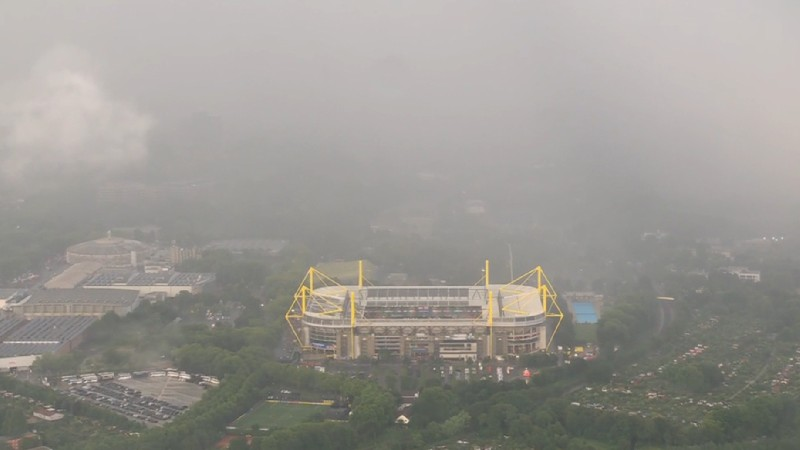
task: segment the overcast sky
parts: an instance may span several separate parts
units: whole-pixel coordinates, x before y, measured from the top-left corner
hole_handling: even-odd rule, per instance
[[[800,192],[800,3],[789,1],[598,1],[594,2],[400,1],[135,1],[75,0],[2,2],[0,9],[0,127],[6,172],[25,171],[26,156],[51,154],[53,161],[74,160],[78,148],[100,153],[79,158],[99,168],[130,164],[144,157],[149,132],[200,112],[217,116],[233,136],[259,135],[312,148],[344,150],[359,154],[394,154],[435,164],[459,158],[472,162],[502,158],[519,167],[549,161],[577,163],[618,176],[637,174],[657,189],[691,195],[719,195],[739,190],[757,193],[756,199],[781,193],[796,201]],[[56,150],[54,140],[70,141]]]

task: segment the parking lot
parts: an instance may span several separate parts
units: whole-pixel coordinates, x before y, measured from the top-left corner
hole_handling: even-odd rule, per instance
[[[203,388],[193,383],[183,381],[170,377],[147,377],[145,378],[132,379],[116,382],[125,387],[141,391],[143,395],[150,396],[177,406],[190,406],[199,400],[204,392]]]
[[[109,409],[150,426],[159,426],[172,420],[201,398],[203,389],[198,385],[165,376],[113,381],[98,383],[88,383],[81,386],[70,388],[70,394],[92,402],[98,405]]]

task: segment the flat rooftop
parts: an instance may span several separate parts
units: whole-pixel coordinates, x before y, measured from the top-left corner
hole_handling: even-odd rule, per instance
[[[0,358],[1,358],[36,355],[53,352],[57,351],[63,344],[61,343],[46,343],[42,344],[36,343],[0,343]]]
[[[133,304],[139,296],[139,292],[135,290],[111,289],[88,289],[76,288],[74,289],[58,289],[36,290],[32,291],[30,296],[24,303],[25,305],[48,304],[92,304],[115,305],[123,306]]]
[[[69,289],[77,287],[83,281],[102,267],[102,263],[91,261],[84,261],[72,265],[68,267],[63,271],[45,283],[46,289]]]
[[[173,272],[145,273],[130,271],[121,271],[109,270],[98,273],[86,282],[84,286],[90,287],[115,286],[129,286],[133,287],[152,286],[196,286],[204,284],[214,280],[216,275],[209,273],[189,273]]]
[[[0,343],[0,358],[35,355],[57,351],[67,342],[79,336],[97,319],[93,317],[77,316],[67,316],[36,318],[29,320],[15,316],[0,319],[0,336],[6,335]]]
[[[11,333],[4,339],[3,343],[42,343],[46,342],[59,343],[68,341],[78,336],[86,330],[91,324],[97,320],[95,317],[87,316],[57,316],[53,317],[45,317],[32,319]]]
[[[24,318],[16,316],[9,317],[0,319],[0,341],[5,336],[15,329],[20,326],[25,322]]]
[[[20,292],[24,291],[23,289],[9,288],[0,288],[0,300],[8,300],[20,294]]]

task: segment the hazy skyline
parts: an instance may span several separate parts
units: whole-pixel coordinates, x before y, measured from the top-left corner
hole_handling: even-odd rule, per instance
[[[105,141],[86,141],[84,152],[100,154],[81,158],[111,168],[137,160],[144,150],[138,143],[152,126],[154,132],[199,113],[218,117],[232,141],[255,137],[290,148],[348,152],[357,156],[398,155],[436,168],[460,160],[462,168],[479,167],[488,160],[503,159],[517,168],[549,162],[571,165],[588,176],[629,177],[660,192],[683,197],[733,195],[745,201],[770,198],[795,205],[800,184],[793,175],[800,164],[800,131],[793,122],[800,112],[800,33],[797,26],[800,8],[792,2],[532,2],[510,3],[484,2],[104,2],[18,2],[0,6],[0,83],[19,104],[46,95],[30,83],[40,69],[42,58],[69,47],[93,66],[84,79],[97,87],[72,94],[89,97],[118,120],[111,124],[97,116],[86,115],[87,135],[126,140],[123,154],[109,153]],[[6,117],[1,124],[5,158],[21,152],[8,142],[16,123]],[[38,124],[51,130],[75,126],[75,119],[62,109],[58,125],[46,120]],[[63,108],[85,109],[86,102],[78,101]],[[46,133],[63,141],[70,133]],[[36,92],[16,89],[32,85]],[[44,155],[22,152],[34,159]]]

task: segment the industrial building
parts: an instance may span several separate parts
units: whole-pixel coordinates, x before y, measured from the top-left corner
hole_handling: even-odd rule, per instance
[[[27,370],[38,357],[46,353],[63,353],[71,351],[82,342],[85,332],[96,319],[95,317],[79,316],[44,317],[27,320],[17,316],[12,316],[0,319],[0,371],[19,370]]]
[[[135,290],[105,289],[77,289],[60,289],[32,290],[29,296],[17,303],[7,305],[14,313],[25,317],[48,316],[91,316],[100,317],[109,312],[113,312],[120,316],[124,316],[134,310],[140,304],[139,292]]]
[[[303,352],[320,353],[336,358],[352,359],[364,356],[369,357],[390,356],[426,359],[474,360],[512,354],[518,355],[547,350],[564,315],[555,301],[556,294],[540,266],[505,285],[490,283],[488,261],[481,282],[474,286],[374,286],[365,284],[360,263],[358,285],[342,285],[312,267],[297,290],[286,318]]]
[[[63,271],[52,278],[45,283],[44,287],[48,289],[72,289],[78,287],[85,280],[103,267],[101,263],[94,261],[83,261],[69,266]]]
[[[114,270],[106,270],[98,272],[83,284],[83,288],[93,290],[97,289],[108,290],[135,290],[142,296],[153,294],[163,294],[167,297],[173,297],[183,292],[194,294],[198,294],[210,283],[214,281],[216,275],[208,273],[184,273],[169,271],[164,271],[153,273],[143,273],[134,271]]]

